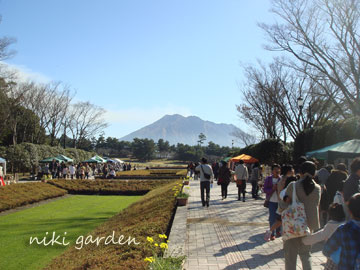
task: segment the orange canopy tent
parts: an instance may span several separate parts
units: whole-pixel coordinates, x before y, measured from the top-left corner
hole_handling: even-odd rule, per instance
[[[251,156],[245,154],[241,154],[241,155],[234,157],[229,161],[233,162],[237,162],[241,160],[243,160],[245,164],[246,163],[254,163],[259,162],[259,160]]]

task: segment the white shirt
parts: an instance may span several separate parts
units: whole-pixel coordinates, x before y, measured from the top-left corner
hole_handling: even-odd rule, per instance
[[[247,167],[245,165],[241,164],[240,164],[236,167],[235,171],[236,179],[239,180],[247,180],[249,176],[248,173]]]
[[[269,201],[271,202],[278,203],[278,199],[277,192],[275,189],[275,192],[273,192],[272,196],[271,196]],[[274,178],[273,176],[272,182],[273,180],[273,185],[277,184],[280,180],[280,178]]]
[[[75,167],[71,165],[69,167],[69,171],[71,175],[74,175],[75,173]]]

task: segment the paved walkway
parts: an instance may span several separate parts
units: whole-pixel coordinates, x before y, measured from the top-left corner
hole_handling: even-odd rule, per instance
[[[237,189],[234,183],[230,183],[228,197],[225,201],[221,199],[221,188],[215,182],[211,192],[210,208],[202,207],[200,195],[199,181],[190,181],[190,187],[189,192],[191,196],[187,207],[178,207],[177,219],[183,221],[183,231],[179,230],[178,239],[174,242],[181,246],[180,238],[184,239],[184,253],[187,257],[184,268],[188,270],[214,270],[223,269],[227,270],[248,269],[284,269],[284,257],[282,249],[283,243],[281,238],[274,241],[266,242],[263,239],[264,233],[268,227],[268,214],[267,209],[263,207],[263,200],[255,200],[251,198],[251,194],[247,194],[247,202],[237,201]],[[322,254],[322,244],[313,247],[312,262],[314,270],[322,269],[326,259]],[[300,260],[298,258],[298,269],[302,269]],[[175,238],[175,234],[170,235],[170,239]],[[249,192],[251,187],[249,183],[247,189]],[[184,236],[186,230],[186,240]],[[177,223],[175,219],[174,226]]]

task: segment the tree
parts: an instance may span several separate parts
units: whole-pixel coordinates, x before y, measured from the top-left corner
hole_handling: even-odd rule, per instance
[[[204,154],[202,147],[196,146],[191,146],[179,143],[178,143],[176,147],[175,155],[176,159],[184,161],[191,161],[196,162],[200,160],[200,159]]]
[[[199,144],[202,145],[206,139],[207,139],[205,134],[201,133],[200,133],[198,137],[199,140],[198,141]]]
[[[66,116],[65,120],[70,131],[72,135],[74,148],[80,147],[84,143],[85,139],[89,139],[94,136],[103,131],[108,125],[103,118],[105,111],[103,108],[99,107],[88,102],[78,102],[78,103],[71,105]]]
[[[255,136],[251,135],[248,133],[244,132],[241,130],[236,130],[232,132],[231,135],[239,140],[246,146],[248,146],[256,143],[257,139]]]
[[[154,141],[151,139],[144,139],[134,138],[133,142],[132,143],[132,152],[135,158],[139,160],[146,161],[148,161],[154,158],[156,146]]]
[[[16,53],[15,51],[10,49],[10,46],[17,41],[15,40],[17,39],[5,36],[0,38],[0,61],[1,61],[5,60],[11,57]],[[0,15],[0,23],[2,19],[2,18]]]
[[[53,145],[57,144],[57,138],[64,125],[65,118],[69,108],[73,96],[69,87],[59,82],[53,82],[46,84],[39,84],[32,82],[28,82],[19,84],[24,88],[28,89],[24,95],[25,97],[22,101],[22,105],[36,113],[40,120],[40,126],[48,131],[50,139],[50,144]],[[36,133],[35,136],[35,141],[39,139],[40,134]]]
[[[318,98],[329,99],[345,119],[350,114],[360,116],[360,38],[359,34],[360,10],[360,2],[351,0],[274,0],[272,12],[282,19],[282,23],[276,23],[272,25],[263,24],[259,25],[267,34],[271,42],[266,48],[270,50],[286,52],[293,57],[290,64],[298,71],[304,73],[315,83],[319,86]]]
[[[239,115],[245,122],[251,126],[256,130],[260,132],[262,139],[273,138],[279,138],[281,131],[280,123],[276,113],[277,108],[271,104],[271,99],[269,95],[263,89],[263,85],[258,83],[257,73],[254,72],[253,67],[249,67],[244,69],[247,80],[244,85],[240,90],[242,94],[243,98],[242,104],[236,106],[237,110],[240,114]],[[272,91],[272,95],[276,98],[280,97],[275,84],[269,87]]]
[[[161,157],[166,156],[167,154],[170,150],[170,143],[167,141],[162,140],[164,139],[159,139],[157,145],[157,147]]]
[[[316,94],[319,90],[319,86],[311,80],[308,76],[293,69],[282,65],[283,60],[275,59],[275,61],[267,66],[265,66],[260,63],[258,68],[254,66],[246,66],[245,70],[248,82],[248,87],[244,87],[242,91],[246,98],[242,106],[238,106],[242,118],[250,122],[262,132],[264,139],[266,134],[269,138],[281,138],[286,142],[288,135],[294,140],[299,133],[303,130],[311,127],[325,124],[329,120],[336,120],[338,117],[338,110],[333,106],[329,100],[323,100]],[[297,103],[299,98],[303,98],[304,104],[301,108]],[[244,107],[248,108],[258,117],[252,117]]]

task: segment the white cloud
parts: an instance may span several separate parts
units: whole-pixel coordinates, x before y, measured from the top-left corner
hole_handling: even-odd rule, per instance
[[[1,62],[9,72],[13,73],[14,71],[16,74],[16,78],[20,81],[24,82],[29,81],[34,81],[40,83],[48,83],[52,81],[52,79],[45,75],[39,72],[36,72],[27,67],[23,65],[18,65],[10,64],[3,62]]]

